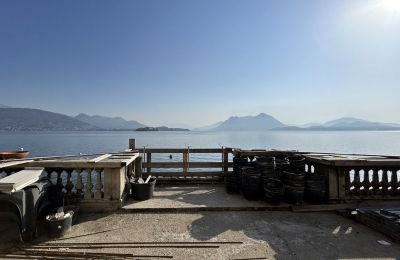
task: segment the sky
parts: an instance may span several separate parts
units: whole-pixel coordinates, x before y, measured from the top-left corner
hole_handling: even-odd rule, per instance
[[[376,121],[400,123],[400,0],[309,0],[305,1],[263,0],[175,0],[111,1],[96,0],[42,1],[0,0],[0,103],[16,107],[37,108],[74,116],[82,112],[92,115],[120,116],[150,125],[187,126],[195,127],[211,124],[229,117],[268,113],[287,124],[301,124],[311,122],[322,122],[341,117],[350,116]]]

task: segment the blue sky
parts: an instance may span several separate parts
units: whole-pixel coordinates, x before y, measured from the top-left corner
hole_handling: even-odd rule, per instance
[[[0,103],[20,107],[33,107],[73,115],[81,112],[134,119],[150,125],[174,125],[187,124],[193,126],[207,125],[234,115],[254,115],[263,112],[273,115],[285,123],[321,122],[344,116],[354,116],[377,121],[400,122],[400,0],[294,1],[219,0],[145,1],[34,1],[0,0]]]

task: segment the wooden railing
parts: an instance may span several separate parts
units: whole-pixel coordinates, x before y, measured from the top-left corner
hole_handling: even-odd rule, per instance
[[[229,161],[229,155],[232,154],[233,148],[142,148],[137,150],[143,155],[143,162],[142,164],[144,175],[150,175],[163,178],[179,178],[181,179],[186,178],[209,177],[218,177],[220,178],[230,171],[234,163]],[[162,161],[154,161],[154,154],[162,154],[167,155],[178,154],[182,154],[182,161],[180,162],[172,161],[174,162]],[[214,154],[215,161],[191,161],[190,158],[191,154],[197,154],[195,155],[204,154],[209,155]],[[220,157],[220,160],[216,159]]]

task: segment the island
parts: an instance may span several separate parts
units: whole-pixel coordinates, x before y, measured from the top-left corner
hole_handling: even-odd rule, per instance
[[[165,126],[161,126],[159,127],[146,127],[138,128],[134,131],[190,131],[189,129],[181,128],[170,128]]]

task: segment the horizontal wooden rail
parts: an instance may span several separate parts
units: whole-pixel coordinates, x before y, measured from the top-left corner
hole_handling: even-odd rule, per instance
[[[137,150],[141,153],[190,153],[221,153],[225,150],[226,152],[230,152],[234,149],[230,148],[144,148],[146,149],[141,148]]]
[[[185,162],[187,163],[181,162],[152,162],[150,163],[143,163],[143,167],[146,168],[153,168],[151,169],[158,168],[208,168],[220,168],[225,166],[226,167],[232,167],[234,163],[230,162],[226,163],[220,162]]]
[[[146,169],[145,175],[152,175],[158,177],[172,178],[181,177],[189,178],[196,177],[221,177],[228,173],[229,169],[233,167],[233,162],[229,162],[229,154],[232,154],[233,148],[189,148],[142,148],[137,150],[138,152],[143,154],[144,161],[141,168]],[[166,162],[161,161],[155,162],[153,154],[182,154],[182,162]],[[190,154],[216,154],[217,161],[198,161],[190,162]],[[212,171],[212,168],[220,168],[220,171]],[[170,171],[159,171],[156,169],[167,169]],[[189,171],[195,168],[201,171]],[[182,172],[178,170],[182,168]]]
[[[209,171],[205,172],[187,172],[186,174],[182,174],[182,172],[152,172],[151,175],[157,177],[201,177],[219,177],[226,176],[224,175],[226,174],[221,171]]]

